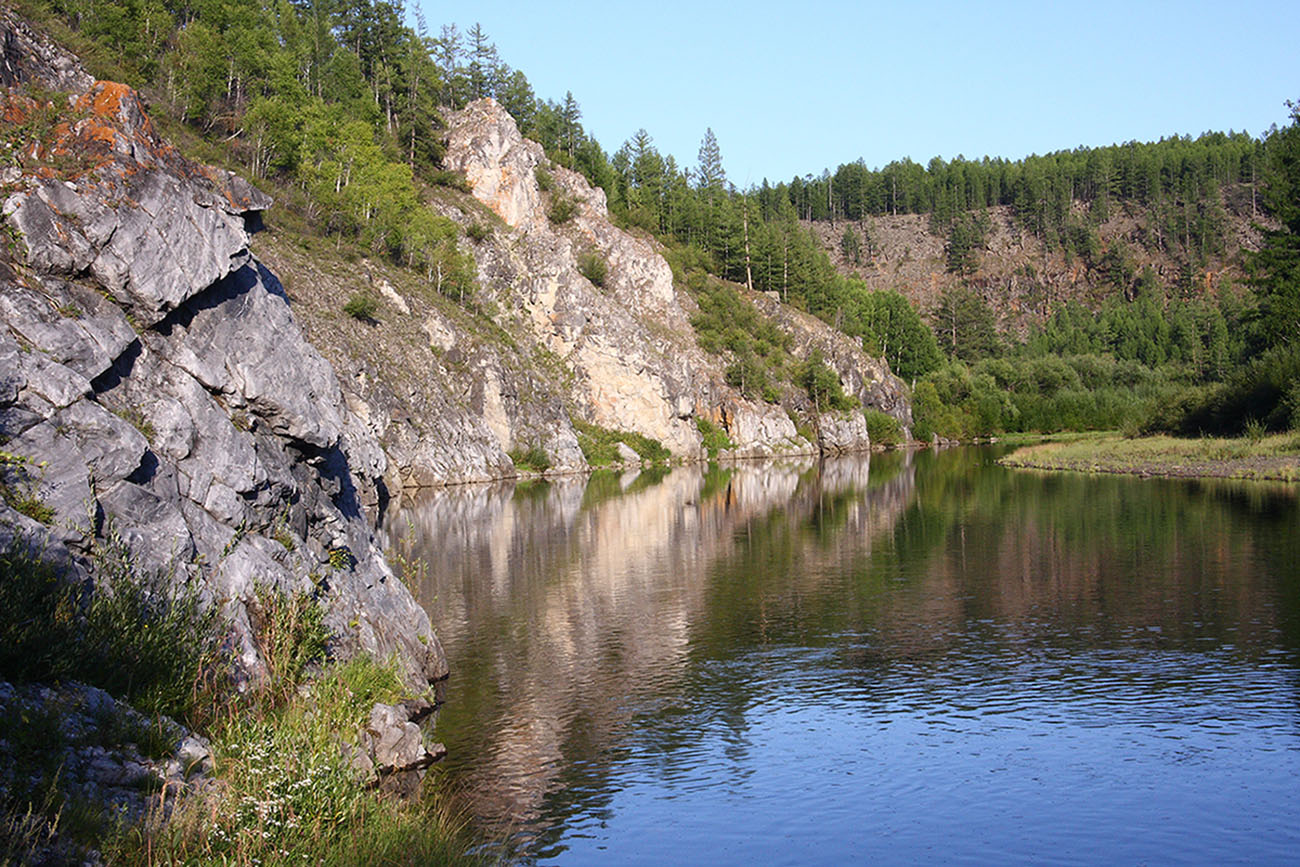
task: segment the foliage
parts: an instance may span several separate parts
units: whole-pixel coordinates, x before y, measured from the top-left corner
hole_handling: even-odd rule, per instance
[[[378,299],[373,294],[364,291],[355,293],[350,298],[343,308],[346,314],[360,321],[373,321],[379,305]]]
[[[6,505],[29,518],[43,524],[51,525],[56,515],[55,510],[41,498],[37,489],[40,477],[31,470],[41,470],[43,466],[34,466],[31,460],[23,456],[0,451],[0,498]]]
[[[577,200],[568,194],[558,194],[553,197],[547,212],[547,217],[552,224],[559,225],[567,223],[577,214],[578,206]]]
[[[470,239],[476,243],[482,242],[492,234],[491,228],[483,223],[479,222],[475,222],[466,227],[465,232]]]
[[[608,274],[608,266],[606,260],[598,252],[590,251],[579,254],[577,263],[579,272],[595,286],[599,288],[604,288]]]
[[[302,684],[310,665],[324,660],[330,635],[323,622],[324,611],[308,594],[292,593],[263,586],[257,588],[253,599],[248,603],[248,610],[259,652],[267,667],[270,677],[264,688],[275,692],[276,699],[285,699]]]
[[[788,351],[792,337],[758,312],[755,306],[741,297],[737,291],[724,283],[696,274],[687,279],[699,309],[690,319],[700,346],[711,354],[727,356],[730,360],[725,372],[727,382],[748,398],[776,403],[780,396],[776,384],[788,378],[791,365]]]
[[[845,394],[838,374],[826,365],[821,350],[815,348],[798,368],[794,379],[796,383],[805,390],[819,413],[831,410],[851,410],[856,404],[856,400]]]
[[[540,444],[534,443],[525,448],[515,448],[509,451],[508,454],[518,470],[542,473],[551,468],[551,461],[549,456]]]
[[[616,445],[621,442],[637,453],[643,460],[655,463],[665,462],[671,459],[672,453],[657,440],[632,432],[609,429],[574,418],[572,422],[581,449],[588,464],[594,467],[604,466],[621,462]]]
[[[864,416],[866,421],[870,442],[874,445],[899,445],[903,439],[903,430],[901,424],[892,416],[880,410],[868,407],[864,409]]]
[[[123,697],[147,713],[161,713],[196,722],[214,693],[224,685],[227,664],[221,648],[225,626],[216,607],[202,604],[198,585],[172,572],[156,572],[138,568],[124,541],[112,533],[107,538],[95,542],[91,551],[101,581],[94,589],[69,581],[18,540],[0,555],[0,607],[23,615],[6,618],[0,643],[0,677],[14,682],[78,680]]]
[[[697,428],[702,438],[702,446],[711,458],[715,458],[723,451],[728,451],[734,449],[735,445],[730,439],[724,429],[702,416],[696,416],[696,423]]]
[[[362,656],[327,668],[301,692],[285,693],[286,701],[228,717],[212,732],[218,782],[206,796],[183,801],[167,824],[150,827],[139,844],[157,860],[172,863],[455,863],[468,861],[464,827],[437,798],[425,797],[413,803],[383,799],[368,788],[349,763],[349,754],[375,702],[395,703],[405,696],[395,665]]]

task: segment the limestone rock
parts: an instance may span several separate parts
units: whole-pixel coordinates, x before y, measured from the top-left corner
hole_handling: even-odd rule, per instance
[[[4,82],[57,81],[72,90],[70,121],[50,147],[72,155],[81,167],[75,176],[46,171],[13,177],[3,212],[7,226],[20,233],[26,269],[0,269],[0,437],[21,462],[6,482],[20,482],[54,513],[48,526],[0,506],[0,537],[46,553],[75,576],[97,577],[84,553],[97,537],[111,535],[124,540],[137,567],[199,582],[207,598],[227,610],[247,676],[256,677],[261,666],[246,609],[261,588],[311,593],[325,604],[339,655],[368,651],[383,659],[395,653],[412,690],[422,693],[447,674],[445,659],[424,612],[384,562],[371,522],[381,504],[387,462],[371,430],[348,409],[333,367],[305,340],[278,280],[249,253],[249,232],[271,200],[244,181],[220,170],[191,163],[160,139],[132,89],[112,82],[94,82],[67,59],[0,12]],[[20,112],[26,95],[12,90],[4,97]]]

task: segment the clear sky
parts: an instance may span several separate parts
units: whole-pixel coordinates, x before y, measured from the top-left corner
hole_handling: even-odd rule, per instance
[[[862,158],[873,168],[898,158],[1009,157],[1212,130],[1260,132],[1287,122],[1286,99],[1300,100],[1300,0],[1217,2],[1086,2],[856,3],[809,0],[733,3],[644,0],[637,3],[481,0],[460,3],[420,2],[432,35],[453,21],[465,31],[478,21],[509,65],[525,72],[539,97],[560,100],[571,90],[582,108],[584,126],[611,154],[641,126],[682,166],[693,167],[706,127],[715,130],[729,180],[738,186],[784,180]]]

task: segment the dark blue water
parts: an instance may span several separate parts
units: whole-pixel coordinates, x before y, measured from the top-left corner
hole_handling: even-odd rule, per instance
[[[399,515],[397,544],[424,557],[430,576],[420,591],[448,652],[453,673],[436,734],[451,750],[441,781],[462,793],[478,824],[523,860],[564,864],[941,862],[1094,863],[1296,863],[1300,858],[1300,523],[1295,487],[1037,475],[1001,469],[990,450],[962,449],[936,455],[893,454],[821,464],[752,464],[726,470],[689,467],[662,474],[450,489]]]

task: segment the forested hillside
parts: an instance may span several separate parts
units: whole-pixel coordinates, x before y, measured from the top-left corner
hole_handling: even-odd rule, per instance
[[[386,2],[264,4],[247,0],[137,0],[111,5],[98,0],[29,0],[27,9],[85,54],[96,72],[141,86],[191,138],[191,148],[273,185],[279,202],[314,232],[354,243],[435,278],[439,289],[462,298],[473,277],[453,224],[421,206],[435,188],[465,184],[441,166],[443,113],[484,95],[495,98],[555,164],[575,169],[605,191],[611,213],[623,226],[645,230],[666,245],[680,281],[696,270],[760,291],[821,317],[889,361],[895,372],[916,383],[919,402],[946,408],[917,429],[959,436],[1005,430],[1148,425],[1150,410],[1214,388],[1290,336],[1270,325],[1281,238],[1289,238],[1287,169],[1296,123],[1257,138],[1239,131],[1074,149],[1020,159],[899,159],[877,169],[858,161],[791,180],[739,189],[727,179],[720,142],[706,129],[693,166],[660,152],[644,128],[609,153],[585,132],[573,92],[553,101],[535,96],[525,74],[504,62],[482,27],[430,29],[417,10]],[[762,369],[769,342],[737,320],[728,335],[704,337],[737,371]],[[1276,401],[1255,412],[1282,426],[1285,414]]]

